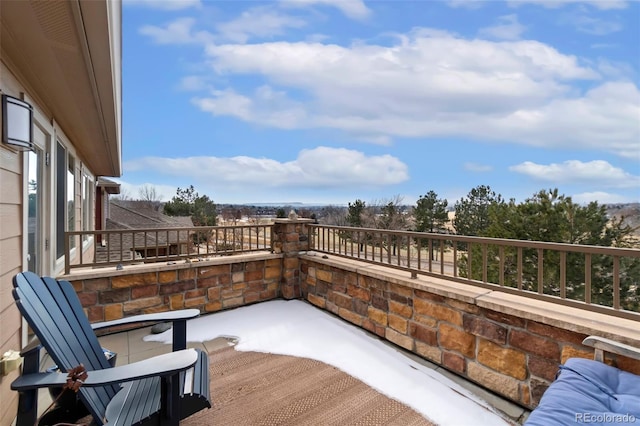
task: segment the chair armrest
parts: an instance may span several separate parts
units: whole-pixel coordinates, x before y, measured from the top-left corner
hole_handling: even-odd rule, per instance
[[[201,312],[197,309],[184,309],[182,310],[170,311],[158,313],[138,315],[105,322],[100,322],[91,324],[92,329],[95,331],[105,328],[129,324],[149,322],[156,322],[175,321],[192,319],[198,317]]]
[[[187,369],[195,364],[199,355],[194,348],[168,353],[127,365],[100,370],[88,371],[88,377],[84,382],[83,386],[98,387],[158,376],[168,376]],[[21,376],[11,383],[11,389],[17,391],[24,391],[46,387],[62,386],[66,384],[67,373],[36,373]]]
[[[38,338],[37,337],[33,337],[27,345],[23,348],[22,348],[20,352],[20,356],[25,357],[31,356],[34,352],[37,353],[42,349],[42,345]]]
[[[604,351],[613,353],[635,359],[640,360],[640,348],[638,348],[609,339],[597,336],[589,336],[582,341],[583,345],[589,346],[594,348],[594,360],[603,362],[604,358]]]

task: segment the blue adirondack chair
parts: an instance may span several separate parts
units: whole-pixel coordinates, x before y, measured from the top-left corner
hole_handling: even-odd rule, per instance
[[[211,406],[209,390],[209,363],[207,354],[200,350],[186,349],[186,321],[199,315],[197,308],[136,316],[108,322],[90,324],[71,284],[67,281],[44,277],[28,272],[15,275],[13,295],[19,309],[39,340],[22,350],[24,361],[22,375],[11,384],[12,389],[20,392],[16,426],[33,426],[37,420],[37,388],[61,387],[66,383],[67,373],[39,373],[40,348],[44,347],[58,367],[65,372],[81,364],[87,369],[88,377],[79,390],[80,398],[98,425],[176,425],[182,419]],[[156,322],[170,320],[173,324],[173,352],[124,366],[111,367],[94,332],[100,329],[127,324]]]

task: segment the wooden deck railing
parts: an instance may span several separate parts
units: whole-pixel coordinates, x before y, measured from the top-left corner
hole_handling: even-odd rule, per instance
[[[79,268],[173,261],[188,259],[194,259],[258,251],[271,251],[271,225],[244,225],[238,226],[171,228],[129,229],[65,232],[65,273],[68,274],[72,268]],[[73,252],[72,247],[76,248]]]
[[[382,230],[362,228],[310,225],[310,250],[387,266],[409,272],[414,279],[418,274],[445,277],[450,280],[604,313],[640,320],[640,249],[593,246],[490,238],[468,237],[455,235]]]

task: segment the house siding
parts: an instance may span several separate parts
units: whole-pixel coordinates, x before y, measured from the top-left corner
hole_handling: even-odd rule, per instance
[[[21,324],[20,315],[11,295],[12,285],[12,277],[22,269],[22,234],[23,224],[22,213],[23,209],[22,204],[23,154],[0,146],[0,325],[0,355],[11,349],[18,350],[21,346]],[[18,377],[18,371],[14,371],[5,376],[0,376],[0,425],[10,424],[16,412],[18,395],[10,390],[10,383]],[[14,96],[19,94],[20,86],[8,71],[4,63],[0,63],[0,85],[2,92]]]

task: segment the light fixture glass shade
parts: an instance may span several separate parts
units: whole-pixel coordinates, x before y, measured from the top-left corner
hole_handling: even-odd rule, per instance
[[[2,125],[3,129],[2,138],[3,143],[19,150],[33,150],[33,109],[31,105],[19,99],[2,94],[2,112],[3,116]]]

